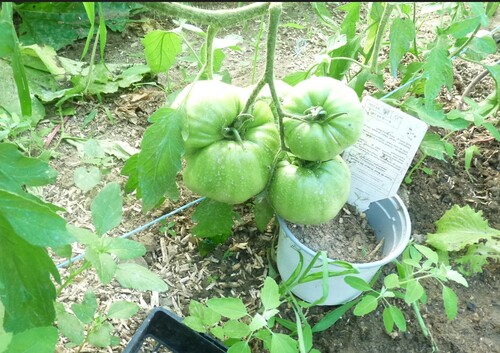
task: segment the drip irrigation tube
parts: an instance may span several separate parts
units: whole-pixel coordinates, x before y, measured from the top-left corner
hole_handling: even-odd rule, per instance
[[[168,213],[157,218],[150,222],[138,227],[131,231],[120,236],[120,238],[127,238],[141,231],[146,229],[162,220],[167,218],[180,212],[192,206],[193,205],[198,203],[205,199],[205,197],[197,199],[186,204]],[[66,267],[70,264],[84,257],[85,256],[85,252],[81,254],[61,263],[56,266],[58,268]]]

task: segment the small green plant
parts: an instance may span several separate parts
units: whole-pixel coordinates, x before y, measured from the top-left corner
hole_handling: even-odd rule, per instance
[[[375,289],[373,284],[378,276],[370,284],[360,278],[352,276],[346,276],[345,281],[352,287],[363,292],[362,296],[341,306],[328,314],[313,327],[313,332],[320,332],[332,326],[347,310],[354,307],[353,314],[357,316],[363,316],[374,311],[381,305],[383,306],[383,323],[387,333],[391,333],[396,328],[405,333],[407,329],[406,323],[407,319],[399,305],[409,305],[414,311],[423,334],[431,339],[433,347],[438,349],[432,338],[420,312],[420,305],[425,305],[427,301],[427,295],[422,282],[432,280],[436,281],[442,288],[442,297],[446,314],[449,320],[453,320],[458,312],[457,296],[453,289],[445,284],[451,280],[468,287],[466,279],[458,272],[439,260],[438,254],[428,247],[417,244],[410,244],[403,253],[401,261],[394,260],[398,273],[392,273],[384,277],[381,289]]]
[[[427,235],[427,243],[438,250],[440,257],[445,261],[451,260],[458,264],[458,270],[465,275],[469,276],[482,271],[484,266],[488,264],[488,260],[495,261],[500,261],[500,231],[489,226],[487,221],[482,216],[482,211],[477,212],[467,205],[463,207],[454,204],[436,223],[437,228],[436,233]]]
[[[265,351],[272,353],[299,353],[320,353],[313,346],[312,330],[303,311],[313,305],[321,303],[328,295],[327,279],[332,276],[357,273],[352,266],[344,262],[336,261],[335,263],[345,269],[338,272],[329,272],[327,268],[328,262],[325,252],[318,252],[308,268],[303,268],[303,257],[289,280],[278,284],[272,277],[267,277],[260,292],[261,305],[257,312],[250,314],[242,300],[235,297],[213,298],[207,300],[206,305],[192,299],[189,306],[189,314],[183,322],[196,331],[211,334],[229,346],[228,353],[251,353],[251,344],[255,341],[260,341]],[[290,290],[297,284],[304,283],[318,279],[323,279],[323,296],[315,303],[307,303],[296,299]],[[292,309],[294,316],[294,321],[280,317],[280,310],[283,304]],[[311,273],[312,265],[319,256],[323,259],[322,272]],[[290,332],[284,333],[276,329],[277,323]]]
[[[161,225],[159,230],[166,236],[176,237],[177,235],[176,230],[175,232],[174,227],[176,223],[175,221],[167,221],[166,219],[162,219],[164,220],[160,221],[160,225]]]
[[[106,347],[118,345],[120,341],[119,337],[113,335],[114,329],[112,323],[112,319],[128,319],[137,313],[139,306],[135,303],[124,301],[117,301],[112,303],[106,312],[99,311],[96,296],[92,290],[87,290],[81,303],[73,303],[71,306],[71,312],[68,312],[61,303],[56,303],[56,314],[59,330],[69,339],[69,343],[65,344],[66,348],[78,347],[78,353],[82,350],[85,345],[89,344],[98,347]]]

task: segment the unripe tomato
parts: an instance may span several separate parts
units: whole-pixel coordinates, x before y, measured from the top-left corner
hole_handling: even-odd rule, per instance
[[[233,204],[244,202],[264,189],[270,177],[271,166],[279,147],[279,136],[269,105],[262,101],[257,101],[254,106],[250,118],[239,117],[244,105],[242,89],[219,81],[199,81],[193,85],[189,85],[177,98],[172,107],[178,107],[185,98],[186,114],[185,134],[186,165],[183,172],[184,183],[191,191],[218,201]]]
[[[350,189],[350,171],[348,166],[340,156],[336,156],[333,160],[322,162],[309,162],[301,161],[300,165],[284,160],[278,164],[272,178],[269,189],[269,200],[276,213],[289,222],[300,224],[318,224],[327,222],[335,217],[347,201]]]
[[[299,83],[290,90],[284,100],[282,108],[286,116],[283,121],[285,136],[285,142],[293,154],[302,159],[312,161],[324,161],[332,159],[343,151],[349,146],[355,143],[360,136],[364,119],[364,113],[360,102],[354,90],[340,81],[327,77],[313,77]]]

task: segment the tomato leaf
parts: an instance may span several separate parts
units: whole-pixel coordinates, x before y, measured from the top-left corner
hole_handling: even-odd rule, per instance
[[[377,308],[378,304],[378,300],[377,297],[370,295],[365,295],[361,300],[356,306],[353,311],[354,315],[359,316],[363,316],[373,311]]]
[[[249,342],[243,341],[239,342],[238,342],[233,345],[228,349],[227,353],[251,353],[251,349],[248,343]]]
[[[122,260],[128,259],[132,259],[144,255],[147,251],[144,245],[141,243],[133,240],[121,238],[107,238],[105,244],[106,251],[116,256]]]
[[[89,324],[93,321],[94,317],[97,307],[97,302],[96,297],[93,291],[89,289],[84,295],[82,303],[74,303],[71,305],[71,309],[76,316],[82,323]]]
[[[410,47],[410,42],[414,39],[415,35],[415,30],[414,23],[408,18],[404,18],[396,17],[391,25],[389,38],[390,40],[390,52],[389,56],[390,62],[391,72],[394,77],[397,77],[398,70],[398,66],[401,60]]]
[[[278,307],[281,303],[280,298],[279,287],[275,280],[270,277],[266,277],[265,282],[264,280],[264,285],[261,291],[261,300],[263,305],[266,310],[274,309]]]
[[[135,315],[140,308],[138,304],[131,302],[120,300],[122,301],[117,301],[112,303],[107,313],[110,318],[121,319],[127,319]]]
[[[121,223],[122,215],[122,200],[120,188],[118,183],[113,182],[106,185],[94,199],[91,205],[91,209],[93,222],[96,229],[96,233],[100,236],[117,226]]]
[[[271,340],[271,346],[270,353],[281,353],[285,352],[290,353],[298,352],[297,341],[291,337],[285,334],[277,333],[273,333]]]
[[[233,210],[231,205],[210,199],[205,199],[197,206],[192,218],[192,220],[197,223],[193,229],[193,234],[199,237],[205,237],[209,238],[220,237],[225,239],[232,234],[232,228],[234,223],[233,219],[239,215],[235,212]]]
[[[78,345],[82,344],[85,338],[84,326],[82,322],[74,315],[67,312],[64,307],[61,303],[56,303],[55,307],[57,316],[57,325],[59,330],[73,343]]]
[[[224,334],[231,338],[241,338],[245,337],[250,334],[250,330],[248,325],[242,322],[235,320],[230,320],[224,323]]]
[[[427,243],[439,250],[448,251],[458,251],[471,244],[478,243],[482,238],[488,241],[495,237],[500,235],[500,231],[489,227],[488,222],[482,216],[482,211],[475,212],[469,205],[462,207],[455,205],[450,209],[436,223],[436,233],[427,235]]]
[[[143,210],[147,212],[160,203],[165,195],[172,199],[177,200],[179,192],[177,188],[176,179],[177,172],[181,170],[181,158],[184,151],[184,146],[182,138],[182,129],[185,112],[182,110],[177,110],[162,108],[162,115],[145,131],[137,161],[137,169],[138,185],[141,190]]]
[[[445,311],[449,320],[453,320],[456,316],[458,312],[458,299],[456,293],[450,288],[446,286],[443,286],[442,292],[444,305],[445,307]]]
[[[353,276],[345,276],[344,281],[352,287],[358,290],[363,291],[370,291],[371,289],[370,285],[364,280],[361,278]]]
[[[435,47],[431,49],[426,62],[423,67],[427,80],[424,89],[424,91],[426,106],[433,102],[438,95],[443,85],[447,87],[448,91],[451,93],[453,81],[453,66],[450,58],[448,58],[448,44],[444,36],[439,36]]]
[[[177,33],[170,31],[155,30],[148,33],[142,41],[145,48],[144,50],[146,59],[148,65],[154,73],[167,72],[175,62],[176,57],[182,50],[182,38]]]

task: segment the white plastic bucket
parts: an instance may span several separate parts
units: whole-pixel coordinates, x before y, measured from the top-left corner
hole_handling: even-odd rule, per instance
[[[398,195],[371,203],[369,209],[365,211],[368,223],[374,229],[377,240],[384,238],[383,251],[384,259],[369,263],[355,263],[351,264],[361,273],[353,275],[361,278],[368,282],[374,277],[379,268],[397,258],[403,251],[409,242],[411,231],[411,221],[406,207]],[[309,265],[316,253],[299,241],[287,226],[285,221],[278,216],[280,231],[277,250],[277,264],[279,272],[283,280],[287,280],[299,263],[299,254],[297,250],[301,251],[304,258],[303,270]],[[319,305],[337,305],[345,303],[359,296],[361,292],[348,285],[344,280],[344,276],[329,277],[329,291],[327,299]],[[322,297],[322,280],[316,280],[294,286],[291,292],[307,302],[314,302]],[[319,258],[310,273],[321,272],[321,259]],[[330,271],[340,271],[345,268],[330,264]]]

